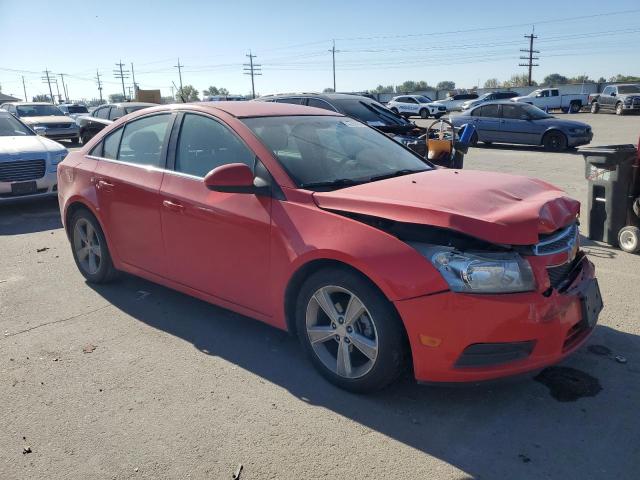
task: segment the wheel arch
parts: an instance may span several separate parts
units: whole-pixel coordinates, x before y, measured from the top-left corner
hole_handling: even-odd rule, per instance
[[[87,211],[96,219],[107,241],[107,246],[112,256],[113,256],[113,250],[111,249],[110,240],[107,232],[102,221],[92,205],[79,199],[71,200],[66,207],[64,214],[64,222],[65,232],[69,240],[71,240],[70,220],[76,212],[83,210]]]
[[[551,126],[542,134],[540,142],[540,145],[544,145],[544,140],[547,135],[551,133],[558,133],[564,136],[567,141],[568,141],[568,136],[564,131],[563,133],[562,129],[556,126]]]

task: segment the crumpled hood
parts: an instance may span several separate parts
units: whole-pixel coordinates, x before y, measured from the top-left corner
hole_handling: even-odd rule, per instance
[[[20,120],[29,125],[34,125],[48,123],[68,123],[75,124],[74,120],[66,116],[55,115],[57,116],[38,116],[24,117],[20,117]]]
[[[14,136],[0,137],[0,161],[5,160],[16,160],[23,157],[27,157],[31,154],[67,151],[64,146],[52,140],[35,135],[27,135],[25,136]]]
[[[315,192],[313,196],[318,206],[323,209],[361,214],[402,222],[429,225],[451,229],[492,243],[518,245],[531,245],[539,242],[539,235],[551,233],[571,223],[579,212],[580,203],[566,196],[563,191],[541,180],[519,176],[498,173],[463,170],[438,169],[430,171],[373,182],[328,192]]]

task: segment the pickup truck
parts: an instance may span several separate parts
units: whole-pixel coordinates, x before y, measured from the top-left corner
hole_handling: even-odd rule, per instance
[[[612,85],[606,86],[601,94],[593,94],[589,96],[589,103],[591,107],[591,113],[597,113],[601,110],[615,111],[616,115],[623,115],[629,112],[640,112],[640,84],[621,84],[619,85]]]
[[[566,113],[568,112],[575,113],[579,112],[583,105],[588,105],[588,94],[567,94],[561,95],[558,88],[548,88],[546,89],[538,89],[525,96],[516,97],[512,99],[513,101],[531,104],[545,110],[560,109]]]

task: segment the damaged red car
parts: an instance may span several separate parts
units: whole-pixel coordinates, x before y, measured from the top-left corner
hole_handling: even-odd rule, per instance
[[[410,366],[418,382],[462,382],[486,380],[535,370],[557,362],[579,347],[594,329],[602,304],[593,265],[579,248],[579,203],[544,181],[503,174],[437,168],[402,145],[366,125],[334,112],[295,105],[259,102],[218,102],[154,107],[130,114],[108,127],[77,152],[70,153],[57,169],[61,214],[77,266],[89,282],[107,282],[122,270],[297,334],[312,363],[327,379],[343,388],[361,392],[385,387]]]

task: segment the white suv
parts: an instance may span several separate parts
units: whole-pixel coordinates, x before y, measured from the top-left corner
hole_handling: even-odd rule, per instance
[[[431,116],[438,118],[446,114],[447,110],[446,106],[435,103],[428,97],[421,95],[406,95],[394,97],[387,105],[388,108],[397,113],[406,117],[415,116],[419,116],[422,118],[427,118]]]

